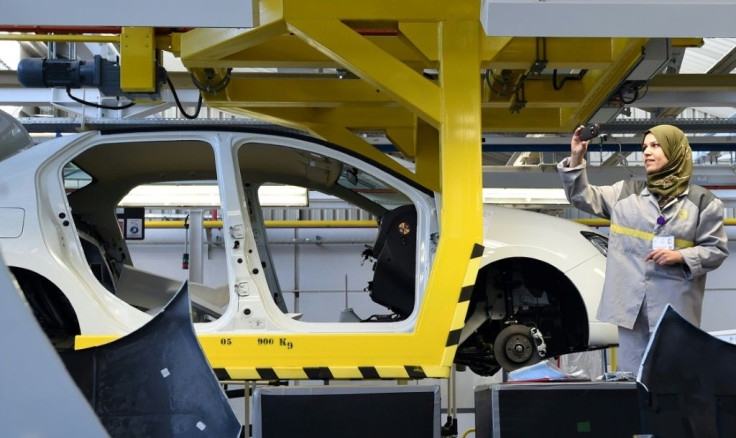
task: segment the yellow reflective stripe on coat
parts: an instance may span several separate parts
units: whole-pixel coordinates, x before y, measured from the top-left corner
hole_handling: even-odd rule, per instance
[[[648,241],[652,241],[655,235],[652,233],[642,231],[630,228],[612,224],[610,226],[610,231],[618,234],[625,235],[637,238]],[[675,239],[675,246],[678,248],[683,248],[694,247],[694,242],[682,239]]]

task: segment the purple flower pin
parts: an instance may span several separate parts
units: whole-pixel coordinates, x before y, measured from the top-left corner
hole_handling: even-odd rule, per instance
[[[666,221],[663,215],[660,215],[657,219],[657,223],[659,226],[663,226],[664,225]]]

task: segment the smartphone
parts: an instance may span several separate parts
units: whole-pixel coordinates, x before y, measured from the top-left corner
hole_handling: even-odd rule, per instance
[[[584,127],[584,129],[580,131],[579,136],[581,141],[589,140],[599,135],[599,124],[595,123],[596,124],[590,124]]]

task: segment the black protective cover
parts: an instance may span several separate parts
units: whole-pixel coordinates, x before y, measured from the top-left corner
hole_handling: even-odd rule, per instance
[[[177,437],[238,437],[241,427],[226,399],[212,370],[201,349],[191,322],[188,285],[185,283],[164,309],[145,325],[131,334],[110,343],[92,348],[64,353],[62,357],[68,370],[87,399],[111,437],[154,437],[158,438]]]
[[[639,380],[644,386],[640,388],[640,403],[642,411],[642,433],[652,434],[658,438],[697,438],[736,437],[736,381],[734,373],[736,362],[736,345],[720,340],[694,326],[677,313],[671,306],[667,306],[653,334],[642,364]]]

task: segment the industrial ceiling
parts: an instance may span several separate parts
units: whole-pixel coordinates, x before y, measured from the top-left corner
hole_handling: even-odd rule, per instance
[[[712,115],[730,117],[736,97],[734,38],[721,37],[732,31],[711,21],[707,28],[695,26],[682,10],[656,9],[669,17],[667,28],[650,23],[644,30],[636,26],[641,10],[632,14],[633,6],[597,1],[575,6],[592,19],[567,22],[557,1],[536,7],[516,1],[465,1],[448,4],[442,1],[372,2],[370,7],[356,2],[269,0],[257,2],[234,2],[230,10],[245,17],[243,28],[232,25],[241,22],[228,16],[225,27],[180,27],[194,23],[212,24],[191,14],[171,17],[179,27],[157,26],[158,15],[132,20],[124,15],[96,18],[96,25],[36,12],[36,24],[30,27],[22,16],[34,11],[21,10],[7,18],[0,39],[21,41],[17,55],[0,55],[0,105],[23,107],[17,114],[31,131],[60,132],[121,124],[184,123],[182,116],[193,112],[201,95],[205,109],[193,123],[213,123],[211,119],[232,124],[268,123],[304,131],[341,144],[392,146],[408,158],[415,158],[422,138],[436,136],[444,115],[442,65],[453,56],[479,72],[472,76],[477,83],[460,86],[462,92],[477,93],[483,139],[502,137],[502,141],[483,142],[484,164],[507,164],[525,147],[527,134],[563,135],[549,143],[564,146],[564,138],[579,123],[598,122],[612,135],[636,134],[656,122],[672,122],[687,108],[703,108],[689,115],[699,119],[676,121],[687,133],[722,134],[736,131],[731,120],[699,120]],[[120,110],[91,108],[72,99],[118,105],[129,102],[125,96],[111,98],[94,89],[75,90],[19,88],[14,57],[49,56],[88,59],[97,54],[120,59],[123,90],[155,89],[154,59],[166,67],[177,96],[165,85],[155,101],[137,101],[135,106]],[[468,37],[448,32],[448,23],[476,22],[478,58],[446,52],[450,43],[462,48]],[[677,1],[678,7],[702,13],[724,12],[728,5]],[[630,18],[622,22],[600,18],[621,13]],[[179,97],[184,111],[176,110],[175,97]],[[655,8],[647,2],[636,7]]]

